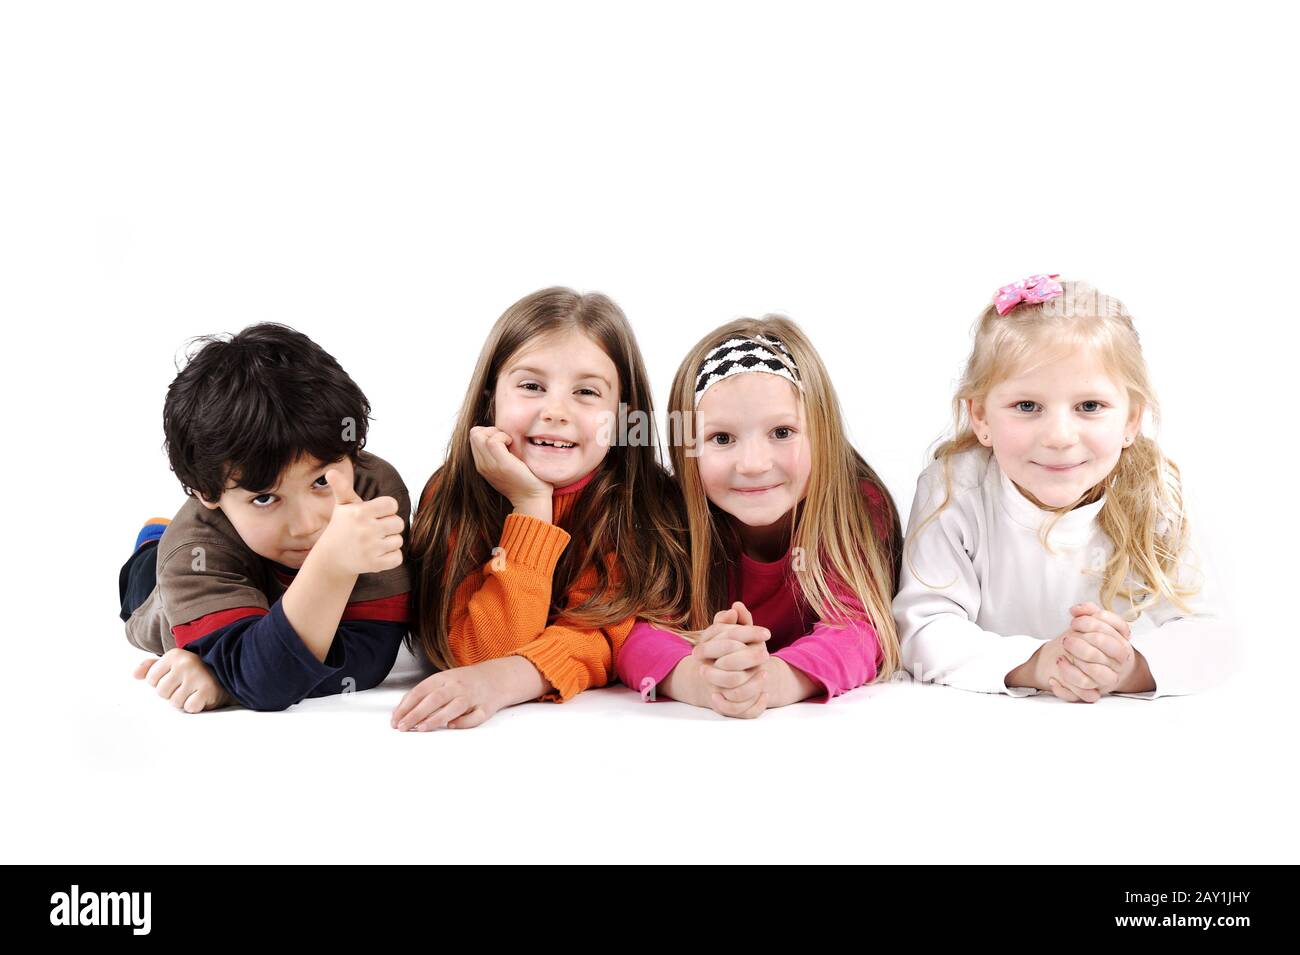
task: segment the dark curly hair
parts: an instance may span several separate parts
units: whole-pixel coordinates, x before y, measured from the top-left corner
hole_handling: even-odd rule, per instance
[[[196,491],[210,501],[218,500],[231,480],[247,490],[264,491],[274,487],[286,469],[305,454],[327,463],[349,456],[355,464],[365,443],[371,408],[365,395],[334,358],[304,334],[279,323],[262,323],[250,326],[228,339],[207,335],[190,341],[187,361],[168,388],[163,417],[165,448],[172,469],[187,492]]]

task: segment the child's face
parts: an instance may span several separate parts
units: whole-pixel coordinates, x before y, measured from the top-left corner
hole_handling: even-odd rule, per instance
[[[779,376],[762,373],[743,373],[723,380],[710,387],[697,406],[695,434],[699,440],[698,470],[707,499],[742,523],[753,528],[768,527],[786,516],[805,496],[811,467],[810,448],[804,429],[803,408],[793,385]]]
[[[510,436],[509,450],[541,480],[557,488],[576,482],[596,468],[608,452],[619,402],[620,384],[614,363],[596,343],[579,331],[570,331],[542,339],[519,350],[505,365],[496,382],[494,426]],[[543,445],[540,440],[559,441],[563,446]]]
[[[301,458],[284,471],[275,487],[261,492],[238,487],[231,482],[216,504],[198,496],[199,501],[210,509],[220,508],[248,547],[259,556],[294,569],[300,568],[328,524],[334,508],[334,495],[324,476],[329,469],[338,470],[350,485],[354,478],[354,465],[348,457],[332,463],[322,463],[312,458]]]
[[[1107,477],[1118,463],[1126,436],[1137,435],[1143,408],[1132,405],[1125,390],[1110,377],[1093,350],[1077,350],[1030,372],[1003,381],[993,388],[984,401],[971,402],[972,425],[981,443],[992,448],[999,466],[1027,497],[1050,509],[1070,505]]]

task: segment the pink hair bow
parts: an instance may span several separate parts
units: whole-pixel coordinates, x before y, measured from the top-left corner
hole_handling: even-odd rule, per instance
[[[1056,280],[1057,274],[1046,275],[1038,274],[999,288],[995,301],[997,313],[1002,316],[1022,302],[1034,304],[1043,302],[1063,294],[1062,286]]]

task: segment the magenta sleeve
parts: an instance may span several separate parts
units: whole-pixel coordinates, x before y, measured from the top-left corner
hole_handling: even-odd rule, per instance
[[[819,621],[811,632],[772,654],[800,670],[810,678],[822,684],[826,693],[816,701],[824,703],[834,697],[871,681],[877,674],[881,652],[878,634],[855,593],[836,578],[832,578],[831,584],[836,597],[853,615],[848,621],[835,624]]]
[[[847,624],[833,626],[819,621],[811,632],[772,654],[823,685],[826,693],[816,701],[825,703],[834,697],[871,681],[878,671],[879,641],[875,628],[868,620],[860,619]]]
[[[620,680],[631,689],[641,692],[644,681],[651,680],[650,686],[657,686],[673,669],[679,661],[691,654],[692,646],[688,641],[678,635],[660,629],[647,622],[638,619],[617,655],[615,665]],[[657,692],[651,701],[661,698]]]

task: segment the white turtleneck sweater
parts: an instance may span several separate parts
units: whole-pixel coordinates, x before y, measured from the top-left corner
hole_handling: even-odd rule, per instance
[[[950,458],[952,496],[946,508],[914,538],[911,531],[944,499],[943,462],[933,462],[920,477],[910,518],[899,592],[893,603],[904,664],[916,679],[977,691],[1026,696],[1040,691],[1004,685],[1006,675],[1033,655],[1041,644],[1062,635],[1071,621],[1070,607],[1086,601],[1099,604],[1100,577],[1087,568],[1103,566],[1114,546],[1096,522],[1106,498],[1064,514],[1053,527],[1045,550],[1040,538],[1041,525],[1053,515],[1029,501],[1000,469],[990,449],[976,448]],[[1131,645],[1144,656],[1157,687],[1153,692],[1123,695],[1146,699],[1197,692],[1220,682],[1235,667],[1236,643],[1233,628],[1218,614],[1210,581],[1202,577],[1195,548],[1190,546],[1179,568],[1178,583],[1201,583],[1201,592],[1186,600],[1194,613],[1186,614],[1163,599],[1130,622]],[[1119,602],[1111,609],[1127,618]]]

